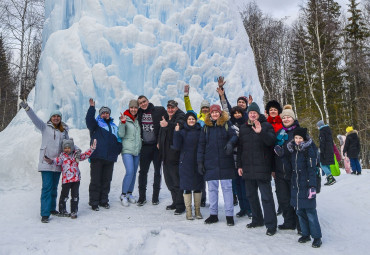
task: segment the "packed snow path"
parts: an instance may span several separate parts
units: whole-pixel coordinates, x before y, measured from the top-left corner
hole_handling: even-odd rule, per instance
[[[337,179],[337,183],[330,187],[323,187],[318,197],[318,213],[323,235],[323,246],[319,249],[311,249],[311,243],[301,244],[297,242],[298,236],[295,231],[279,231],[272,237],[265,235],[266,228],[248,229],[244,226],[252,220],[245,218],[235,218],[237,224],[233,227],[226,226],[222,198],[220,199],[219,214],[220,222],[212,225],[205,225],[203,220],[186,221],[185,215],[174,216],[172,211],[165,211],[166,205],[170,204],[170,195],[163,181],[160,196],[160,204],[156,206],[151,204],[151,187],[153,175],[152,168],[149,174],[147,204],[142,207],[134,205],[123,207],[119,200],[124,169],[121,157],[115,166],[110,196],[111,210],[101,208],[99,212],[92,211],[88,205],[89,165],[86,161],[80,164],[82,176],[78,219],[52,217],[49,224],[40,223],[40,200],[41,178],[36,169],[41,138],[39,133],[35,132],[33,127],[28,124],[19,125],[10,132],[6,130],[0,134],[0,201],[1,225],[0,254],[151,254],[356,254],[368,254],[368,242],[370,230],[370,220],[369,216],[370,206],[369,197],[370,170],[364,170],[362,176],[347,175],[343,172]],[[70,136],[75,138],[75,143],[84,150],[88,148],[89,136],[87,130],[70,130]],[[201,209],[204,218],[209,216],[208,207]],[[278,222],[282,224],[282,217],[278,216]],[[137,186],[133,194],[137,196]],[[235,213],[239,211],[239,207],[235,207]]]

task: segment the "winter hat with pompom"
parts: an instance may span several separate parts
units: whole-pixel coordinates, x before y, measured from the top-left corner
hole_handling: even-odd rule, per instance
[[[67,147],[69,147],[71,150],[72,153],[74,150],[74,142],[72,138],[68,139],[63,139],[62,146],[63,150]]]
[[[283,110],[281,114],[280,115],[281,119],[282,118],[285,116],[289,116],[295,120],[296,120],[296,116],[293,110],[292,111],[292,106],[288,104],[289,105],[285,105],[283,108]]]

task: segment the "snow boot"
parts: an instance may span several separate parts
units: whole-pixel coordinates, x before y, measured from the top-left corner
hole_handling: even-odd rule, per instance
[[[305,243],[311,241],[311,240],[310,236],[303,236],[299,238],[298,241],[300,243]]]
[[[195,215],[196,219],[203,219],[203,217],[200,211],[201,204],[202,198],[201,200],[202,193],[193,193],[194,199]]]
[[[174,215],[180,215],[184,213],[185,212],[185,208],[178,208],[174,211]]]
[[[93,211],[99,211],[99,206],[97,205],[92,205],[91,208]]]
[[[176,209],[176,205],[173,203],[171,204],[167,206],[166,205],[166,210],[175,210]]]
[[[257,223],[252,221],[252,222],[246,225],[247,228],[252,228],[261,227],[265,224],[261,223]]]
[[[321,238],[314,238],[312,245],[313,248],[317,248],[321,247],[322,243]]]
[[[110,209],[110,205],[107,201],[106,203],[101,203],[100,206],[106,209]]]
[[[49,216],[42,216],[41,221],[43,223],[49,223]]]
[[[49,213],[54,216],[58,216],[59,212],[60,211],[53,210]]]
[[[216,215],[211,215],[205,220],[205,224],[210,224],[217,223],[218,221],[218,216]]]
[[[275,235],[277,230],[275,229],[277,228],[268,228],[266,232],[266,235],[271,236]]]
[[[323,185],[329,186],[335,184],[333,183],[337,183],[336,182],[335,178],[331,175],[330,174],[327,178],[327,182]]]
[[[186,219],[189,220],[194,220],[194,219],[192,215],[192,195],[191,193],[189,194],[183,194],[184,200],[186,211]]]
[[[278,229],[281,230],[294,230],[297,228],[294,226],[287,225],[284,223],[280,225],[278,225]]]
[[[227,226],[234,226],[234,220],[233,216],[226,216]]]
[[[140,198],[139,196],[139,200],[137,202],[137,206],[141,206],[140,207],[144,205],[145,203],[146,205],[146,201],[147,202],[145,198]]]
[[[71,215],[71,219],[76,219],[77,217],[77,212],[72,212]]]
[[[245,210],[240,210],[237,214],[236,212],[236,217],[239,217],[237,218],[243,217],[247,215],[247,211]]]
[[[134,204],[137,202],[136,198],[131,194],[133,193],[127,193],[127,196],[126,197],[128,198],[128,202]]]

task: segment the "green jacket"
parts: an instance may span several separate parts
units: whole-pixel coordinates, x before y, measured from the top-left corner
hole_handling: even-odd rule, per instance
[[[142,145],[142,143],[140,127],[139,123],[137,119],[133,120],[128,110],[124,113],[126,116],[126,123],[124,123],[120,122],[119,127],[118,134],[120,138],[121,136],[122,142],[122,154],[130,154],[135,156],[139,155]]]

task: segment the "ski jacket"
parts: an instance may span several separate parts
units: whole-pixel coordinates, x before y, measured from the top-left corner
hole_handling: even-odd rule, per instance
[[[210,113],[207,113],[205,117],[205,124],[201,130],[198,144],[197,159],[198,164],[202,164],[205,169],[204,180],[207,181],[214,180],[233,179],[235,176],[235,166],[232,153],[229,155],[226,154],[225,147],[228,143],[235,148],[237,142],[237,138],[235,130],[231,128],[232,124],[229,120],[229,115],[223,110],[221,115],[217,121],[212,121],[210,117]]]
[[[294,140],[290,141],[287,146],[291,156],[291,160],[293,167],[292,177],[291,182],[291,198],[290,203],[296,210],[301,209],[316,208],[316,199],[308,199],[309,188],[313,187],[315,188],[317,187],[316,178],[316,168],[318,160],[318,155],[316,146],[310,137],[309,141],[302,142],[298,147],[295,143]]]
[[[68,132],[68,127],[65,123],[61,122],[64,131],[62,132],[52,124],[50,120],[46,123],[41,120],[34,112],[31,107],[26,113],[37,128],[41,131],[42,137],[42,141],[39,156],[38,171],[48,171],[59,172],[61,171],[61,167],[57,165],[51,165],[44,161],[44,156],[51,158],[55,158],[61,153],[62,149],[62,143],[64,139],[69,139]]]
[[[276,138],[274,130],[271,124],[267,122],[264,115],[260,115],[258,120],[261,124],[262,129],[260,133],[256,133],[252,128],[252,125],[247,122],[240,127],[239,134],[239,142],[237,162],[238,168],[243,168],[243,179],[252,180],[271,180],[272,165],[273,159],[273,151],[272,147],[275,143]]]
[[[184,128],[179,131],[175,131],[173,138],[173,149],[180,151],[179,165],[180,185],[180,190],[202,190],[204,183],[203,176],[198,173],[197,160],[197,149],[200,135],[201,131],[201,127],[200,123],[196,123],[195,125],[190,127],[185,122]]]
[[[142,145],[141,132],[140,125],[138,121],[135,117],[130,114],[129,110],[126,110],[124,113],[125,116],[127,116],[126,119],[125,123],[124,123],[120,121],[118,133],[119,136],[122,140],[122,154],[130,154],[135,156],[139,155]]]
[[[346,134],[346,138],[343,150],[343,154],[347,154],[347,157],[350,158],[358,158],[360,151],[360,141],[358,136],[358,132],[359,131],[353,130]]]
[[[161,127],[160,129],[158,141],[160,158],[165,163],[169,163],[177,165],[179,162],[179,155],[180,155],[179,151],[172,149],[174,132],[177,122],[182,128],[185,122],[185,114],[182,110],[178,109],[170,120],[169,120],[168,116],[166,117],[165,118],[168,123],[169,124],[165,127]]]
[[[290,158],[291,158],[290,152],[288,150],[287,146],[288,142],[295,138],[294,137],[293,133],[295,128],[299,127],[299,123],[296,119],[293,124],[288,128],[284,127],[277,132],[277,138],[276,145],[277,145],[281,146],[284,150],[284,151],[283,155],[279,157],[279,156],[274,153],[275,167],[275,171],[276,177],[278,177],[287,180],[291,180],[292,170],[292,166]]]
[[[58,157],[53,160],[53,164],[60,166],[62,166],[62,184],[70,183],[74,182],[78,182],[81,180],[81,176],[79,168],[79,161],[82,161],[89,158],[93,151],[90,147],[86,152],[81,154],[79,160],[76,160],[75,156],[76,152],[76,149],[73,153],[69,154],[62,152]]]
[[[122,147],[121,139],[118,135],[118,127],[114,123],[111,117],[108,122],[103,119],[98,115],[95,120],[95,113],[96,111],[94,106],[90,106],[87,113],[86,118],[86,125],[90,132],[91,144],[94,139],[96,139],[98,145],[95,151],[91,154],[91,159],[101,159],[106,160],[112,162],[116,162],[119,154],[121,153]]]
[[[322,165],[330,165],[335,164],[334,159],[334,155],[333,142],[332,133],[330,127],[327,125],[325,125],[320,128],[319,141],[320,139],[320,161]]]
[[[194,111],[191,104],[189,96],[184,96],[185,108],[187,112],[190,111]],[[204,126],[204,122],[205,114],[203,114],[201,110],[200,108],[200,113],[197,114],[197,121],[201,126],[202,127]]]
[[[162,120],[162,116],[164,116],[167,118],[169,117],[165,108],[161,106],[155,106],[151,103],[149,103],[148,108],[145,110],[144,110],[140,108],[138,110],[137,118],[139,122],[141,130],[141,137],[143,137],[143,127],[142,118],[144,113],[151,113],[153,122],[153,127],[149,127],[154,130],[154,133],[156,138],[156,142],[152,144],[157,144],[160,127],[160,121]]]

